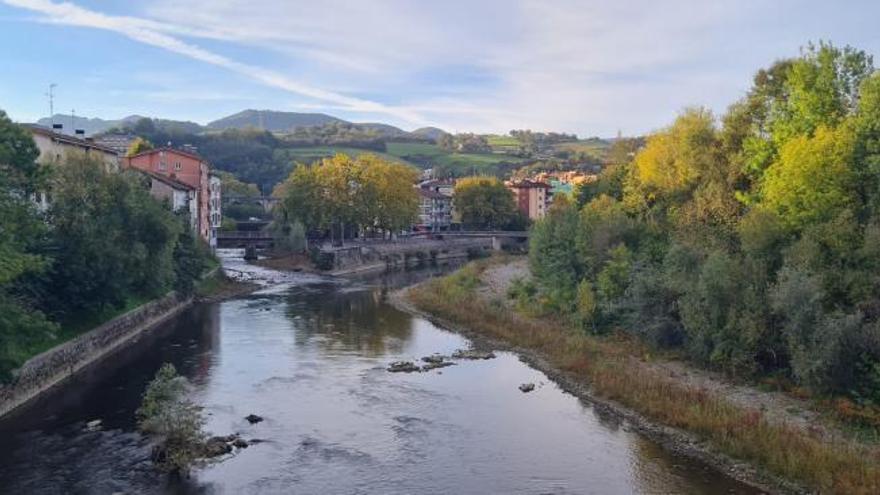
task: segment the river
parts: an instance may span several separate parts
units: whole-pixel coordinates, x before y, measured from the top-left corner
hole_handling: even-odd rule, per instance
[[[343,281],[302,274],[284,274],[246,265],[232,251],[223,255],[224,266],[246,272],[265,284],[265,288],[251,295],[219,303],[198,304],[174,318],[144,338],[0,422],[0,492],[20,494],[54,493],[397,494],[739,493],[758,492],[696,462],[669,454],[613,417],[601,414],[507,352],[485,361],[463,361],[454,366],[423,373],[389,373],[385,369],[389,362],[468,348],[467,339],[398,310],[384,302],[388,291],[444,270],[436,267],[372,280]],[[149,462],[149,444],[134,431],[134,414],[145,386],[163,362],[172,362],[194,385],[194,400],[204,407],[209,432],[220,435],[237,432],[245,438],[265,440],[194,471],[188,480],[172,481],[155,473]],[[521,393],[517,386],[530,381],[538,386],[532,393]],[[243,417],[253,413],[266,419],[252,426]],[[91,432],[84,423],[100,418],[102,428]]]

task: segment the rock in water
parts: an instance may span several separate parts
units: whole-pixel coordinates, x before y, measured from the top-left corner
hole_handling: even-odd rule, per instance
[[[481,360],[492,359],[497,356],[491,351],[487,352],[475,350],[458,350],[453,353],[452,357],[456,359]]]
[[[432,364],[436,364],[441,363],[444,361],[445,357],[441,355],[437,354],[432,354],[434,355],[422,357],[421,360],[426,363]]]
[[[240,438],[236,438],[232,443],[233,446],[237,448],[246,448],[249,446],[248,442]]]
[[[251,424],[255,424],[263,421],[263,417],[254,414],[250,414],[244,418]]]
[[[422,366],[421,371],[429,371],[434,369],[446,367],[455,365],[455,363],[446,361],[442,361],[438,362],[432,362]]]
[[[526,393],[533,391],[535,388],[535,384],[533,383],[526,383],[519,385],[519,387],[518,387],[521,392]]]
[[[390,364],[386,371],[393,372],[405,372],[407,373],[420,371],[420,367],[409,361],[398,361]]]
[[[206,441],[203,448],[204,453],[204,457],[209,458],[216,457],[230,453],[232,450],[232,446],[228,444],[225,437],[213,437]]]

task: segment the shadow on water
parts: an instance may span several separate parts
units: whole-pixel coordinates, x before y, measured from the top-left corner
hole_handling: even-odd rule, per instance
[[[254,294],[221,303],[197,305],[2,422],[0,428],[6,442],[0,452],[0,493],[415,493],[755,493],[751,489],[697,463],[670,454],[628,430],[625,424],[562,392],[555,384],[508,352],[491,361],[464,362],[431,373],[395,374],[384,371],[389,361],[415,359],[436,352],[447,354],[469,344],[465,339],[385,304],[387,291],[448,271],[451,267],[430,267],[349,281],[260,273],[277,281]],[[172,482],[154,472],[149,461],[149,444],[134,431],[134,414],[146,385],[164,361],[172,363],[195,384],[195,400],[204,407],[208,430],[214,434],[240,433],[244,438],[266,440],[197,470],[190,479]],[[101,431],[87,431],[83,425],[94,418],[104,421]],[[252,426],[242,418],[249,413],[259,413],[266,421]],[[524,395],[516,387],[525,381],[539,384],[535,391]]]

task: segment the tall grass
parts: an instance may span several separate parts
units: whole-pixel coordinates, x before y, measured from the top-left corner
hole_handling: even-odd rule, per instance
[[[623,337],[600,338],[573,331],[563,322],[523,317],[476,294],[487,261],[480,261],[468,265],[452,275],[427,282],[410,290],[408,298],[418,308],[476,332],[537,352],[554,366],[587,382],[597,396],[620,403],[653,421],[685,430],[697,435],[718,451],[761,467],[773,474],[799,483],[823,493],[880,493],[880,451],[849,440],[822,438],[818,432],[769,422],[760,410],[740,407],[714,393],[673,379],[640,364],[638,357],[646,351],[639,343]]]

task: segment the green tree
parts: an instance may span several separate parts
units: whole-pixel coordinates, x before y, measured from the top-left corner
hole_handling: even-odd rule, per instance
[[[460,179],[455,185],[454,200],[455,209],[463,224],[470,227],[494,229],[505,227],[513,221],[517,213],[512,192],[497,178],[492,177],[474,176]]]
[[[48,218],[53,228],[53,238],[58,254],[53,263],[49,280],[52,306],[61,313],[96,312],[108,306],[122,307],[132,296],[156,297],[171,289],[175,276],[172,255],[182,226],[179,220],[163,205],[150,196],[141,176],[133,172],[120,174],[106,172],[99,162],[83,154],[70,154],[59,168],[52,182],[52,201]]]
[[[596,288],[603,313],[610,316],[614,314],[618,308],[629,285],[632,257],[631,253],[625,245],[621,244],[609,250],[609,258],[596,276]]]
[[[854,136],[847,125],[834,129],[819,127],[813,137],[801,136],[793,138],[782,147],[778,161],[768,168],[761,185],[762,203],[776,213],[786,225],[795,228],[802,228],[809,223],[820,221],[835,217],[842,210],[856,206],[856,199],[853,194],[855,183],[852,165],[855,141]]]
[[[555,202],[545,218],[535,223],[531,230],[529,256],[530,266],[533,277],[542,289],[542,300],[546,309],[567,314],[575,308],[578,285],[584,276],[584,263],[578,256],[577,245],[578,225],[579,221],[576,207],[568,200],[562,199]]]
[[[796,136],[810,135],[821,127],[835,127],[856,110],[859,100],[859,91],[862,83],[873,71],[873,59],[864,52],[848,46],[842,49],[836,47],[829,43],[822,42],[817,45],[809,44],[802,55],[792,63],[785,81],[786,97],[777,101],[771,109],[772,115],[771,132],[776,145],[780,147]]]
[[[11,372],[29,358],[31,345],[52,336],[57,327],[24,297],[20,285],[24,277],[43,272],[49,260],[43,253],[47,231],[28,195],[40,189],[42,172],[36,162],[38,151],[29,133],[11,122],[4,112],[0,110],[0,381],[9,381],[12,377]]]

